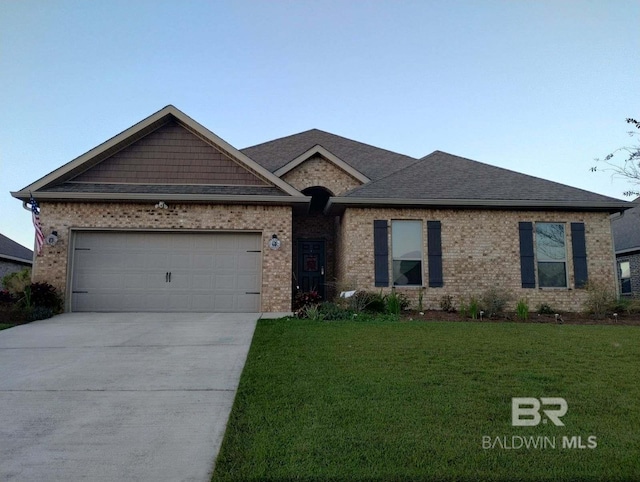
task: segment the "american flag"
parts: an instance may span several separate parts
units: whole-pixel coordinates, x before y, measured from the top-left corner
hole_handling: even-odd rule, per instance
[[[39,212],[39,207],[37,202],[34,198],[30,192],[30,202],[32,214],[32,220],[35,230],[35,237],[36,251],[38,255],[41,253],[42,248],[44,244],[44,237],[41,226]]]

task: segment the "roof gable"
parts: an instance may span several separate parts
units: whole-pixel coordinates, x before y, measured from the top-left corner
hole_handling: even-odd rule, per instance
[[[117,172],[119,176],[123,176],[124,168],[135,162],[130,155],[146,142],[145,137],[156,141],[171,132],[169,137],[177,135],[174,128],[162,129],[172,124],[187,131],[191,136],[186,143],[193,145],[195,137],[211,148],[204,156],[215,156],[220,153],[218,161],[227,172],[221,175],[237,179],[226,179],[224,185],[235,184],[252,179],[255,184],[276,188],[282,193],[289,196],[304,198],[302,194],[241,152],[173,106],[169,105],[140,122],[19,191],[11,194],[15,197],[24,200],[28,199],[30,192],[42,194],[48,190],[56,192],[56,196],[61,197],[60,191],[66,191],[59,186],[75,181],[94,182],[98,178],[104,181]],[[97,166],[115,156],[116,161],[105,164],[106,169],[102,170]],[[166,173],[162,181],[170,176]],[[175,162],[172,169],[176,172]],[[199,143],[199,148],[203,148],[203,144]],[[177,146],[181,149],[189,146]],[[178,156],[174,153],[174,162]],[[152,176],[147,170],[146,176]],[[193,177],[194,171],[188,174]]]
[[[320,145],[316,145],[303,153],[273,173],[280,178],[305,162],[319,155],[320,156],[338,168],[357,180],[364,184],[370,182],[369,178],[335,155]]]
[[[637,198],[633,201],[634,207],[624,212],[622,216],[614,217],[611,222],[616,254],[620,254],[640,250],[640,198]]]
[[[154,131],[124,148],[96,165],[70,179],[70,182],[105,183],[169,184],[267,185],[266,182],[229,155],[194,134],[172,119]]]
[[[279,171],[291,163],[304,157],[305,153],[320,146],[341,161],[370,180],[374,180],[385,176],[392,172],[405,167],[417,161],[415,158],[376,147],[317,129],[307,131],[243,149],[241,151],[272,172]]]

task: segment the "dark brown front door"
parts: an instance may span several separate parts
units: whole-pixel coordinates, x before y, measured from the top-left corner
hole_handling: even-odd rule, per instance
[[[300,290],[304,292],[313,291],[317,291],[323,300],[325,299],[325,247],[324,240],[298,240],[298,279]]]

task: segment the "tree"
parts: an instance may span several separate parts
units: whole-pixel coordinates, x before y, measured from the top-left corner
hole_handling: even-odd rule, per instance
[[[640,143],[632,146],[627,146],[617,149],[603,158],[595,158],[596,163],[605,165],[600,171],[605,171],[612,172],[612,176],[625,178],[629,182],[635,186],[640,187]],[[627,118],[626,122],[634,126],[636,130],[628,131],[629,136],[640,142],[640,122],[632,118]],[[636,190],[630,190],[623,193],[625,196],[640,195],[640,191]],[[591,172],[596,172],[600,168],[597,165],[590,168]]]

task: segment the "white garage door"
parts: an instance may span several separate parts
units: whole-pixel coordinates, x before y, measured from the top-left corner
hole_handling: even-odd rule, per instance
[[[261,235],[253,233],[197,233],[101,232],[77,232],[75,236],[72,271],[72,289],[71,306],[73,311],[256,312],[260,310],[261,265]]]

